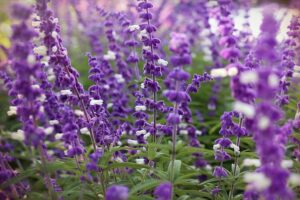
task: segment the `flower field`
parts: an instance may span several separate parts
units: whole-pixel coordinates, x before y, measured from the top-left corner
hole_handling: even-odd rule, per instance
[[[213,0],[124,0],[120,1],[90,0],[41,0],[11,1],[3,0],[0,8],[0,200],[22,199],[43,200],[87,200],[91,199],[118,200],[286,200],[300,200],[300,0],[289,1]]]

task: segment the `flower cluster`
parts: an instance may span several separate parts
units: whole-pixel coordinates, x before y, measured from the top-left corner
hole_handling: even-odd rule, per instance
[[[275,199],[293,200],[299,198],[300,175],[296,173],[300,158],[300,107],[298,89],[300,68],[299,43],[300,16],[292,16],[283,40],[277,34],[284,33],[279,20],[275,17],[276,5],[260,5],[248,0],[242,1],[223,0],[213,1],[206,0],[154,1],[149,0],[123,1],[112,0],[108,1],[91,0],[83,1],[36,0],[35,6],[12,4],[11,20],[0,24],[0,90],[1,99],[0,136],[0,199],[100,199],[113,200],[146,199],[168,200],[179,199],[239,199],[243,195],[244,200]],[[253,5],[262,7],[263,19],[258,37],[253,33],[250,24]],[[5,103],[6,97],[2,98],[3,92],[7,92],[9,102]],[[292,1],[290,5],[298,8],[296,1]],[[5,23],[13,23],[10,30]],[[126,9],[122,8],[124,2],[128,4]]]

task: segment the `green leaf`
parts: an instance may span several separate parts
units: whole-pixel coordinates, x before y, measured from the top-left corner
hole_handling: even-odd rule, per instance
[[[183,181],[189,178],[194,177],[200,174],[199,172],[192,172],[192,173],[181,175],[183,176],[179,176],[178,179],[177,177],[174,183],[175,185],[180,183],[180,181]]]
[[[175,160],[173,164],[172,160],[169,164],[168,171],[169,178],[172,183],[174,179],[175,181],[176,179],[180,174],[181,166],[182,163],[181,160]]]
[[[186,200],[190,198],[191,197],[187,195],[183,195],[181,196],[176,200]]]
[[[141,169],[145,168],[148,169],[151,167],[147,165],[143,165],[135,163],[125,162],[121,162],[123,163],[114,163],[109,165],[109,166],[103,169],[108,170],[109,170],[117,168],[124,168],[126,167],[134,169]]]
[[[210,199],[211,199],[211,194],[209,192],[205,192],[198,190],[186,190],[179,189],[175,190],[175,193],[180,196],[187,195],[185,194],[193,195],[195,197],[204,197]]]
[[[136,194],[138,192],[143,192],[153,188],[160,184],[163,181],[159,180],[151,179],[149,180],[148,180],[144,182],[133,187],[130,192],[130,196]]]

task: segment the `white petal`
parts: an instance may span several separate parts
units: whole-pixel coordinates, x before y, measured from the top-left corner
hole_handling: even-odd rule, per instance
[[[240,76],[240,82],[244,84],[253,84],[257,83],[258,80],[258,76],[256,72],[254,71],[244,71],[246,72],[242,72]]]
[[[270,87],[275,88],[279,85],[279,79],[277,75],[273,74],[269,75],[268,79],[268,83]]]
[[[91,99],[90,104],[91,106],[96,105],[101,105],[99,106],[103,105],[103,100],[101,99],[97,100],[95,99]]]
[[[146,111],[146,106],[142,105],[139,105],[135,106],[135,111]]]
[[[261,191],[267,188],[271,185],[271,180],[262,173],[252,172],[254,173],[246,173],[244,176],[244,181],[247,183],[251,183],[253,187],[259,191]]]
[[[235,67],[229,67],[229,69],[227,71],[228,76],[233,77],[231,76],[236,76],[238,73],[238,69]]]
[[[47,55],[47,47],[45,46],[38,46],[40,47],[35,47],[33,50],[35,54],[42,55],[43,56]]]
[[[218,68],[216,69],[212,69],[211,72],[211,76],[214,78],[220,78],[225,77],[229,74],[227,74],[227,70],[224,68]]]
[[[247,167],[252,166],[258,167],[262,164],[261,163],[259,159],[252,159],[246,158],[245,160],[244,158],[243,165],[244,166],[249,166]]]
[[[168,65],[168,61],[167,61],[163,59],[159,59],[157,62],[159,65],[166,66]]]
[[[253,106],[249,104],[244,103],[239,101],[236,101],[233,106],[235,111],[242,113],[247,117],[249,118],[253,118],[255,114],[255,110],[254,106]]]

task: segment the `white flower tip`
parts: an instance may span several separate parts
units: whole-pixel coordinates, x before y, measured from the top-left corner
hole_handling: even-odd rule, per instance
[[[123,159],[118,156],[118,157],[115,158],[115,161],[121,163],[125,162],[123,160]]]
[[[35,84],[30,87],[33,89],[40,89],[40,86],[37,84]]]
[[[244,103],[240,101],[236,101],[233,106],[234,110],[238,112],[243,113],[246,117],[251,118],[253,118],[255,114],[255,110],[254,106],[250,105],[251,104]]]
[[[136,134],[137,136],[146,134],[146,130],[138,130],[140,131],[136,131]]]
[[[151,47],[149,46],[143,46],[143,50],[148,51],[152,50],[151,49]]]
[[[131,25],[127,28],[130,29],[128,30],[132,32],[140,29],[140,26],[138,25]]]
[[[146,30],[145,29],[141,31],[140,32],[138,35],[138,37],[141,41],[144,37],[148,37],[148,34]]]
[[[49,135],[53,133],[54,129],[51,125],[50,127],[45,128],[44,131],[46,135]]]
[[[253,187],[259,191],[261,191],[267,188],[271,185],[271,180],[262,173],[259,173],[256,172],[252,173],[246,173],[244,176],[244,181],[247,183],[251,183]]]
[[[239,146],[238,146],[233,143],[231,143],[230,145],[230,149],[231,147],[233,149],[235,153],[239,153],[240,151],[240,150]]]
[[[32,23],[31,24],[33,28],[39,28],[41,24],[41,22],[39,21],[32,21]]]
[[[63,134],[62,133],[59,133],[55,134],[55,139],[57,140],[61,140],[63,136]]]
[[[45,102],[46,100],[46,95],[44,94],[42,94],[36,99],[41,102]]]
[[[246,158],[245,160],[244,158],[243,165],[244,166],[248,167],[253,166],[258,167],[262,164],[261,163],[259,159],[254,159]]]
[[[146,106],[142,105],[138,105],[136,106],[135,107],[135,111],[138,111],[136,112],[141,111],[146,111]]]
[[[90,103],[91,106],[98,105],[100,106],[103,105],[103,100],[102,99],[96,100],[97,99],[92,99],[91,98]]]
[[[57,120],[50,120],[49,123],[51,125],[55,125],[59,124],[59,121]]]
[[[141,159],[137,159],[135,160],[137,164],[144,165],[145,163],[145,161],[142,157]]]
[[[55,38],[59,35],[58,34],[56,31],[53,31],[51,34],[52,37]]]
[[[80,110],[76,110],[74,111],[75,115],[81,117],[79,116],[84,116],[84,112]]]
[[[60,93],[62,95],[71,96],[73,94],[71,90],[61,90]]]
[[[265,116],[264,116],[260,117],[260,118],[258,122],[258,127],[260,130],[264,130],[269,127],[269,126],[271,122],[269,118]]]
[[[196,135],[200,135],[199,136],[203,134],[202,131],[198,130],[196,130]]]
[[[36,63],[36,59],[34,55],[33,54],[29,54],[31,55],[28,55],[27,60],[28,64],[32,65]]]
[[[227,70],[227,72],[228,76],[232,77],[237,75],[238,74],[238,70],[237,67],[229,67]]]
[[[22,141],[24,141],[25,137],[24,135],[24,131],[20,129],[18,130],[17,131],[17,132],[11,134],[11,138],[15,140]]]
[[[53,21],[53,23],[58,23],[59,22],[58,18],[54,18]]]
[[[8,112],[7,110],[7,115],[10,116],[18,115],[17,114],[17,107],[15,106],[10,106]]]
[[[240,76],[240,82],[243,84],[253,84],[257,83],[258,80],[258,76],[256,72],[254,71],[244,71],[246,72],[242,72]]]
[[[157,62],[159,65],[166,66],[168,65],[168,61],[167,61],[163,59],[159,59]]]
[[[188,135],[188,131],[186,130],[180,130],[179,133],[181,135]]]
[[[106,84],[102,86],[104,87],[103,88],[108,90],[109,88],[110,90],[110,86]]]
[[[112,108],[113,107],[113,103],[108,103],[107,106],[107,108]]]
[[[58,50],[57,46],[53,46],[52,48],[52,52],[56,53]]]
[[[116,79],[118,83],[124,83],[125,81],[124,76],[123,78],[122,74],[115,74],[114,76]]]
[[[211,74],[212,78],[222,78],[227,76],[227,70],[224,68],[216,68],[218,69],[213,69],[211,70]]]
[[[292,173],[289,178],[288,182],[292,185],[295,186],[300,186],[300,175],[298,174]]]
[[[89,135],[89,131],[87,127],[82,128],[80,129],[80,133],[83,134]]]
[[[145,133],[143,137],[146,141],[147,139],[150,135],[151,135],[148,131],[146,134]]]
[[[138,141],[136,140],[134,140],[128,139],[127,142],[129,145],[138,145]]]
[[[107,61],[112,60],[116,60],[116,53],[112,51],[108,51],[107,54],[105,54],[103,58],[105,59],[103,60],[109,60]]]
[[[220,144],[215,144],[214,146],[213,144],[213,149],[214,151],[218,150],[221,146]]]
[[[34,53],[38,55],[46,56],[47,54],[47,47],[42,45],[43,46],[36,47],[33,49]]]
[[[281,167],[288,169],[288,168],[292,168],[293,166],[293,161],[291,160],[283,160],[281,163]]]
[[[278,87],[279,83],[279,79],[277,75],[273,74],[270,74],[268,78],[268,85],[273,88],[274,88]]]
[[[185,123],[181,122],[178,126],[180,126],[178,127],[183,129],[187,127],[188,126],[187,123]]]

